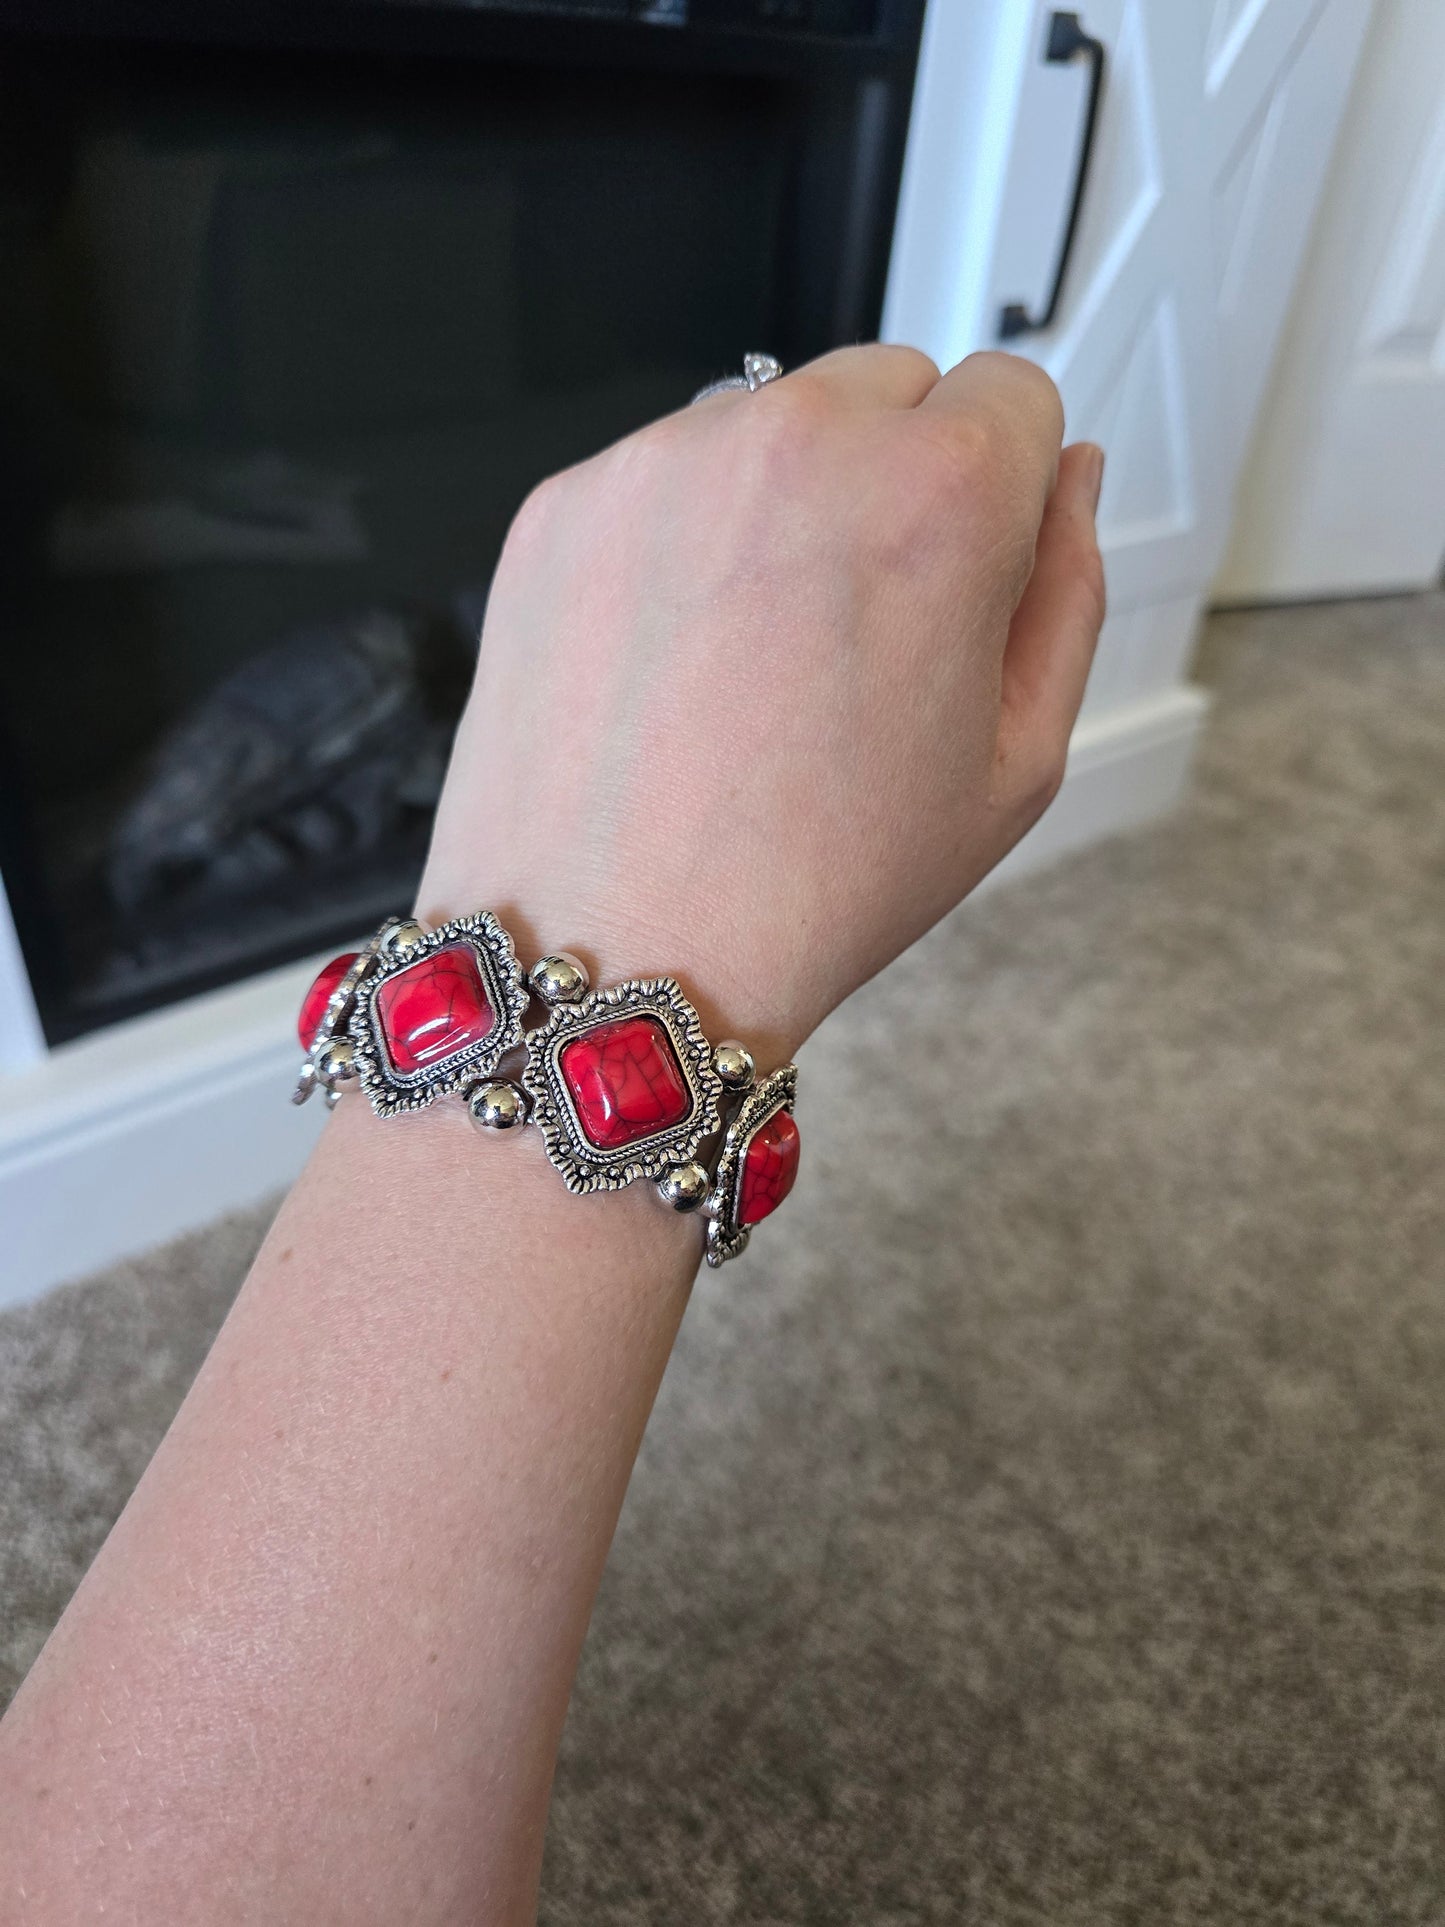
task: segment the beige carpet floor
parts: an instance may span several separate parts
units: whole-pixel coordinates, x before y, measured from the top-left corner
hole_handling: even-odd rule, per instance
[[[544,1919],[552,1925],[977,1922],[1002,1927],[1153,1923],[1437,1923],[1445,1918],[1445,601],[1426,599],[1216,618],[1203,669],[1220,694],[1191,802],[1174,821],[967,907],[837,1017],[809,1049],[801,1114],[808,1155],[794,1203],[743,1263],[702,1280],[650,1431],[585,1655],[561,1763],[546,1866]],[[14,1684],[87,1563],[182,1394],[258,1238],[260,1213],[0,1319],[0,1656]]]

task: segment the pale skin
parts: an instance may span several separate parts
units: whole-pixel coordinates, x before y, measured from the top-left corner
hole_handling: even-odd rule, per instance
[[[668,1212],[647,1186],[584,1200],[567,1195],[532,1131],[483,1142],[455,1102],[384,1124],[348,1096],[289,1198],[172,1429],[0,1728],[0,1918],[29,1922],[516,1923],[533,1919],[550,1783],[575,1663],[635,1454],[701,1255],[700,1223]],[[976,355],[945,376],[911,349],[840,350],[753,395],[728,393],[662,421],[546,485],[521,509],[492,588],[475,691],[460,728],[418,907],[425,919],[495,909],[528,959],[562,947],[584,956],[597,983],[665,971],[682,981],[712,1037],[743,1036],[765,1069],[787,1058],[831,1010],[965,896],[1034,821],[1056,792],[1104,609],[1094,522],[1103,457],[1087,444],[1061,450],[1063,412],[1046,376],[1006,355]]]

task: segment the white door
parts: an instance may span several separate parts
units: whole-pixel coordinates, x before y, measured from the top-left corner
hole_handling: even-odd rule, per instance
[[[1285,599],[1422,587],[1438,580],[1445,555],[1445,7],[1437,0],[1381,0],[1332,168],[1329,188],[1244,478],[1217,593],[1231,600]]]
[[[1089,63],[1084,48],[1065,61],[1047,58],[1057,10],[1037,0],[997,0],[992,8],[932,0],[884,325],[890,338],[914,341],[946,363],[975,348],[1001,344],[1039,359],[1062,389],[1070,437],[1099,439],[1109,455],[1100,518],[1111,610],[1081,729],[1194,712],[1183,682],[1198,616],[1224,542],[1232,495],[1368,21],[1370,0],[1077,0],[1077,25],[1104,45],[1105,75],[1097,136],[1083,188],[1077,234],[1053,325],[999,342],[999,316],[1011,304],[1037,315],[1045,303],[1072,194]]]

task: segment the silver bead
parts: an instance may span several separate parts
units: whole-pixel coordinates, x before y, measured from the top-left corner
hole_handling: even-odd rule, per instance
[[[410,919],[402,919],[394,923],[383,938],[381,948],[390,957],[394,957],[424,940],[427,933],[422,924]]]
[[[725,1040],[717,1046],[714,1052],[714,1066],[725,1087],[736,1090],[747,1089],[754,1081],[755,1067],[751,1053],[737,1040]]]
[[[588,973],[580,961],[569,953],[556,953],[540,960],[530,971],[529,983],[536,996],[548,1006],[576,1002],[586,994],[589,986]]]
[[[657,1183],[659,1196],[676,1211],[687,1212],[696,1210],[705,1202],[711,1182],[710,1175],[704,1166],[695,1161],[672,1167]]]
[[[354,1058],[354,1048],[348,1039],[342,1038],[332,1040],[316,1052],[314,1059],[318,1080],[330,1090],[355,1078],[357,1074]]]
[[[339,1089],[327,1088],[324,1094],[324,1101],[328,1111],[333,1110],[341,1100],[342,1093]]]
[[[474,1089],[468,1098],[468,1108],[473,1121],[480,1127],[492,1130],[508,1130],[526,1123],[528,1108],[526,1096],[516,1084],[504,1079],[486,1081]]]

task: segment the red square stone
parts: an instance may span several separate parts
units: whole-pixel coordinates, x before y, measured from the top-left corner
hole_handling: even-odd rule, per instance
[[[783,1202],[793,1187],[797,1174],[800,1152],[800,1135],[794,1118],[787,1111],[779,1110],[761,1124],[749,1140],[743,1161],[738,1197],[737,1219],[740,1226],[753,1225],[769,1215]]]
[[[373,1008],[392,1068],[404,1077],[435,1066],[489,1037],[497,1022],[474,950],[461,942],[445,945],[383,979],[374,993]]]
[[[685,1121],[693,1106],[693,1098],[666,1027],[653,1016],[637,1014],[594,1025],[561,1048],[558,1063],[586,1138],[599,1150],[615,1150]]]

